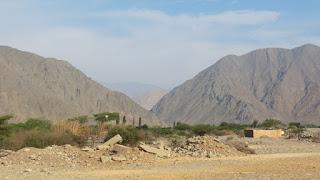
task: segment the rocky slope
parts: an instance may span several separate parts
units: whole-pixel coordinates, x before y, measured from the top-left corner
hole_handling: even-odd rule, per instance
[[[153,107],[152,111],[156,113],[159,117],[168,122],[179,121],[189,123],[204,123],[217,124],[222,122],[249,123],[255,119],[259,120],[263,120],[270,117],[277,118],[285,122],[300,121],[298,122],[320,124],[320,47],[308,44],[290,50],[288,49],[273,48],[256,50],[241,56],[230,55],[223,58],[212,66],[201,72],[196,76],[173,90],[161,99],[158,104]]]
[[[9,47],[1,46],[0,49],[0,105],[0,115],[4,114],[13,113],[17,120],[23,120],[29,117],[41,117],[53,120],[62,119],[76,116],[108,111],[111,112],[119,112],[123,115],[127,116],[128,122],[133,115],[137,118],[141,116],[146,124],[158,124],[160,123],[157,117],[148,111],[139,106],[128,97],[121,93],[112,91],[93,81],[80,71],[75,68],[70,64],[64,61],[44,58],[34,54],[17,50]]]

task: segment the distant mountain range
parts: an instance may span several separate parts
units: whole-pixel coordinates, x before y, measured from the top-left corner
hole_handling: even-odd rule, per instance
[[[276,118],[286,122],[296,122],[320,124],[320,47],[311,44],[307,44],[293,49],[272,48],[256,50],[242,56],[230,55],[223,58],[213,65],[201,72],[192,79],[187,81],[174,89],[160,100],[152,109],[158,117],[167,122],[178,121],[193,124],[201,123],[218,124],[222,122],[250,123],[254,120],[263,120],[267,118]]]
[[[121,83],[102,83],[107,86],[105,87],[109,87],[112,89],[123,93],[129,96],[130,97],[137,103],[149,111],[168,91],[154,85],[146,84],[142,83],[128,82],[123,82]]]
[[[127,115],[128,123],[134,116],[137,120],[141,116],[144,124],[160,124],[159,120],[155,115],[141,107],[124,94],[110,90],[92,80],[68,63],[60,60],[44,58],[40,56],[1,45],[0,47],[0,115],[9,114],[11,113],[15,115],[16,120],[23,120],[30,117],[42,117],[51,120],[56,120],[102,112],[119,112],[123,115]]]

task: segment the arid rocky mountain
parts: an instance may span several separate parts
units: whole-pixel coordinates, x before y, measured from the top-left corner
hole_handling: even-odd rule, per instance
[[[8,47],[0,46],[0,105],[0,115],[13,113],[17,120],[23,120],[29,117],[41,117],[53,120],[61,119],[101,112],[119,112],[123,115],[127,116],[129,122],[131,116],[137,119],[141,116],[145,124],[160,124],[159,120],[155,115],[141,107],[124,94],[110,90],[92,80],[80,71],[67,62],[59,60],[44,58],[40,56]]]
[[[261,120],[268,118],[276,118],[285,122],[300,121],[298,122],[320,124],[320,47],[308,44],[292,49],[273,48],[256,50],[241,56],[230,55],[223,58],[215,64],[201,72],[192,79],[177,87],[161,99],[158,104],[153,107],[152,111],[156,113],[161,119],[168,122],[179,121],[193,124],[198,123],[203,123],[218,124],[222,122],[251,123],[254,119]]]
[[[146,109],[151,110],[152,108],[164,95],[168,93],[166,90],[160,89],[154,89],[149,91],[139,96],[133,97],[133,100]]]
[[[129,96],[130,97],[137,103],[149,111],[168,91],[154,85],[140,83],[130,82],[124,82],[122,83],[103,83],[108,87],[109,87],[114,90],[121,92]]]

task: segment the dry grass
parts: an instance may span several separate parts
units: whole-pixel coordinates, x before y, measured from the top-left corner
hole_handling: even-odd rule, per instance
[[[80,123],[76,121],[59,121],[52,125],[52,131],[57,133],[62,134],[67,132],[72,134],[73,135],[78,136],[82,135],[82,127]]]

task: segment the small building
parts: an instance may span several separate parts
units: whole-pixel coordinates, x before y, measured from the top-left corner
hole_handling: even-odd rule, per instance
[[[281,129],[272,129],[268,130],[270,129],[265,130],[261,129],[248,129],[244,131],[245,137],[257,138],[264,137],[279,138],[284,135],[284,131]]]

